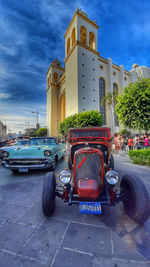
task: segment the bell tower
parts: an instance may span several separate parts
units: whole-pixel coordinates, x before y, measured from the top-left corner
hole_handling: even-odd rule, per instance
[[[65,35],[65,58],[66,82],[66,101],[67,105],[66,108],[66,116],[67,116],[87,110],[99,110],[98,78],[98,58],[99,54],[97,50],[98,46],[97,39],[97,33],[98,27],[96,23],[89,19],[87,15],[83,12],[81,10],[77,9],[68,28],[67,29]]]
[[[62,76],[64,73],[64,67],[63,69],[59,61],[57,59],[53,61],[52,62],[47,73],[47,120],[48,136],[58,136],[58,132],[59,114],[58,99],[59,81]]]

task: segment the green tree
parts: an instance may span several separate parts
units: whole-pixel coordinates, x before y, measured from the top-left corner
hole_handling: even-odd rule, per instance
[[[118,134],[124,137],[125,138],[129,138],[131,134],[131,132],[125,129],[122,129]]]
[[[100,111],[90,110],[92,111],[87,111],[77,114],[70,116],[61,122],[59,126],[59,132],[64,136],[66,134],[68,134],[70,128],[80,128],[96,126],[102,126],[102,121],[103,123],[102,116],[99,112]]]
[[[122,124],[126,127],[133,129],[143,130],[148,131],[150,128],[150,79],[142,79],[137,82],[129,84],[129,86],[125,88],[122,95],[118,97],[118,102],[115,110],[117,115]]]
[[[47,136],[47,128],[40,128],[37,132],[37,136],[42,136],[40,137],[44,136]]]

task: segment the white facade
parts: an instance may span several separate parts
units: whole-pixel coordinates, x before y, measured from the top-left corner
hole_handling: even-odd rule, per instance
[[[63,68],[58,60],[53,60],[47,73],[47,124],[49,136],[58,136],[58,125],[63,119],[73,114],[85,111],[96,110],[100,111],[104,117],[104,124],[112,129],[112,132],[120,130],[121,126],[115,118],[114,113],[107,105],[101,106],[101,98],[109,92],[113,93],[113,87],[117,88],[119,94],[129,83],[137,81],[138,77],[143,78],[150,78],[150,69],[146,67],[140,67],[136,64],[133,65],[133,68],[130,72],[124,69],[123,65],[119,66],[113,63],[111,58],[106,59],[100,56],[97,50],[98,45],[97,38],[97,33],[98,27],[96,23],[90,20],[86,14],[79,10],[77,10],[74,15],[72,20],[65,34],[65,68]]]

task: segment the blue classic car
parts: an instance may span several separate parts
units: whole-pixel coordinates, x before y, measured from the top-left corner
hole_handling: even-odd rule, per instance
[[[23,139],[16,141],[13,145],[9,146],[11,145],[8,146],[4,146],[0,148],[0,163],[4,158],[6,154],[7,156],[7,151],[10,151],[11,149],[15,150],[13,149],[19,148],[23,146],[25,146],[29,144],[29,139]]]
[[[31,138],[29,141],[29,145],[24,147],[19,147],[12,149],[12,147],[3,152],[4,157],[2,162],[1,163],[3,167],[10,169],[15,173],[18,172],[23,173],[27,173],[29,170],[34,169],[44,169],[51,170],[55,169],[56,162],[62,158],[64,153],[64,145],[60,143],[57,143],[55,138],[47,137],[34,137],[36,138]]]

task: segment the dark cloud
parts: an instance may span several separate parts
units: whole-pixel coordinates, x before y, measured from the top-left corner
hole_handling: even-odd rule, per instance
[[[114,63],[119,65],[124,64],[125,68],[130,70],[135,60],[140,65],[145,65],[149,66],[150,58],[150,9],[149,0],[142,1],[142,0],[125,1],[115,0],[104,1],[95,0],[91,1],[85,0],[74,1],[62,0],[57,0],[53,1],[49,0],[7,0],[1,1],[0,18],[0,74],[1,78],[0,89],[0,96],[4,96],[2,100],[5,105],[5,112],[7,108],[7,103],[19,105],[20,104],[27,106],[33,104],[33,106],[46,106],[46,73],[51,61],[56,57],[63,63],[65,52],[64,34],[76,9],[80,8],[87,13],[90,19],[96,20],[99,26],[98,37],[99,49],[100,55],[107,58],[111,57]]]

